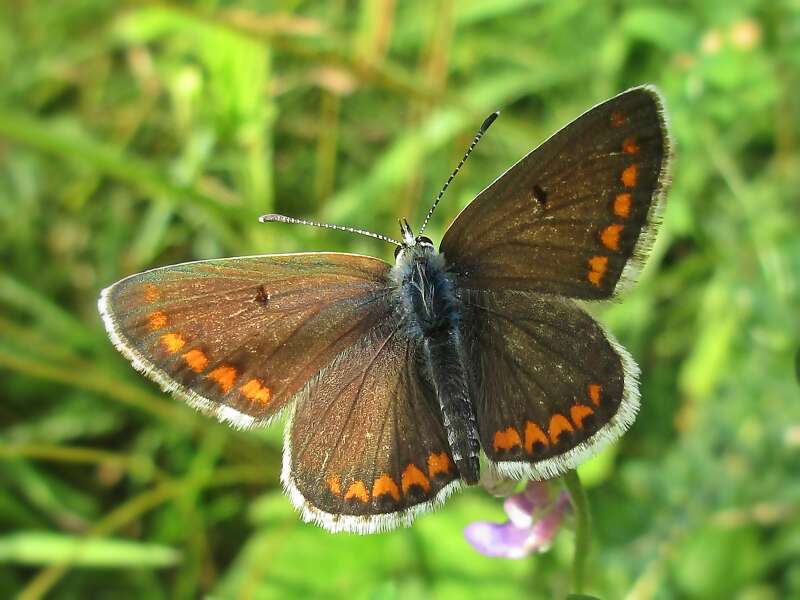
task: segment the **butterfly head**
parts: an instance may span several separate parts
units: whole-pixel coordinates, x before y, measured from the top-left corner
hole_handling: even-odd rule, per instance
[[[419,235],[415,236],[411,228],[406,219],[400,219],[401,243],[396,246],[395,253],[395,257],[396,261],[407,260],[413,256],[422,256],[426,254],[434,252],[434,248],[432,240],[425,236]]]

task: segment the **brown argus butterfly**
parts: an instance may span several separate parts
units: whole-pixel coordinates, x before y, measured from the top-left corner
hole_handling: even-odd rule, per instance
[[[478,482],[481,450],[490,469],[511,478],[550,478],[565,472],[622,434],[633,423],[638,407],[638,369],[631,356],[574,301],[611,299],[639,267],[652,241],[667,180],[670,146],[661,97],[651,86],[633,88],[592,108],[527,155],[487,187],[462,211],[445,234],[438,250],[422,232],[437,203],[431,209],[417,236],[403,220],[400,240],[360,230],[267,215],[262,220],[306,223],[369,235],[396,244],[395,266],[368,256],[322,252],[241,257],[193,262],[155,269],[123,279],[102,292],[98,306],[112,341],[136,368],[195,407],[238,428],[263,426],[285,409],[291,414],[286,432],[282,480],[290,499],[305,518],[333,531],[375,532],[409,524],[418,513],[431,509],[462,485]],[[485,122],[450,181],[496,115]]]

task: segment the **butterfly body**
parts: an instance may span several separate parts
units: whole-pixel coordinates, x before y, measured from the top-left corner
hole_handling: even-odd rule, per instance
[[[477,483],[479,475],[479,453],[480,449],[475,410],[470,393],[461,330],[461,306],[452,275],[448,273],[444,256],[438,253],[428,238],[421,238],[401,247],[396,258],[396,265],[389,274],[397,289],[397,300],[405,332],[417,347],[424,364],[422,370],[432,384],[438,402],[452,455],[462,479],[469,484]]]
[[[241,429],[266,425],[278,415],[287,414],[281,482],[302,517],[333,531],[372,533],[410,524],[416,516],[437,506],[462,485],[479,481],[479,453],[490,471],[506,477],[544,479],[564,473],[621,436],[633,423],[639,406],[638,367],[628,352],[577,302],[612,299],[641,263],[651,245],[668,179],[670,144],[661,96],[650,86],[635,87],[595,106],[535,148],[483,190],[454,220],[438,246],[401,224],[402,242],[360,230],[332,227],[370,235],[397,245],[395,265],[369,256],[331,252],[266,255],[205,260],[164,267],[129,276],[103,290],[97,305],[111,340],[133,366],[201,411]],[[305,222],[277,215],[264,215],[267,221]],[[470,150],[496,116],[485,121]]]

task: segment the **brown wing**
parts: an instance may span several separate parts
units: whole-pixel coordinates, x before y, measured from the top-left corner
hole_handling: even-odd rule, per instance
[[[459,277],[461,287],[480,289],[520,289],[588,299],[611,297],[626,266],[643,257],[655,225],[657,209],[666,182],[669,145],[661,98],[653,88],[639,87],[623,93],[589,110],[519,161],[482,192],[459,215],[444,236],[440,249]]]
[[[639,402],[637,382],[638,369],[631,357],[602,330],[598,323],[569,300],[512,291],[472,291],[464,295],[467,317],[464,322],[468,356],[475,368],[476,410],[482,447],[497,471],[509,477],[548,478],[561,474],[621,435],[633,423]]]
[[[390,314],[386,277],[390,267],[385,262],[369,257],[336,253],[310,253],[232,258],[194,262],[156,269],[128,277],[102,291],[98,307],[114,344],[138,369],[197,408],[237,427],[250,427],[272,418],[318,371]]]
[[[351,347],[317,377],[296,404],[284,448],[283,482],[293,502],[307,521],[313,521],[331,531],[376,532],[410,524],[417,514],[433,508],[458,486],[459,475],[450,451],[439,407],[431,387],[422,375],[425,368],[418,364],[417,349],[402,327],[380,327],[362,343]]]

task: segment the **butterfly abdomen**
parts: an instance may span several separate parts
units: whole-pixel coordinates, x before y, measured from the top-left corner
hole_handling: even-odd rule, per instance
[[[435,253],[432,248],[409,248],[396,266],[394,275],[398,285],[399,298],[408,334],[420,345],[427,368],[427,373],[435,390],[452,454],[463,480],[468,483],[477,483],[479,475],[479,440],[474,407],[469,393],[459,326],[460,306],[442,256]]]
[[[480,448],[474,407],[469,394],[464,365],[462,358],[460,335],[457,330],[451,330],[444,334],[433,335],[425,338],[424,351],[430,367],[430,375],[437,393],[450,448],[462,478],[467,483],[472,484],[477,483],[479,476],[479,462],[478,457]]]

